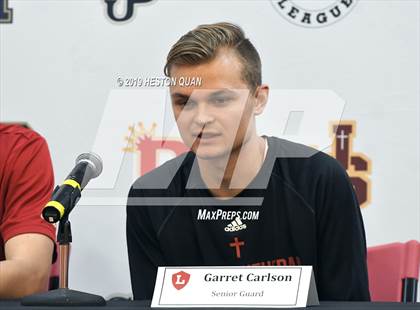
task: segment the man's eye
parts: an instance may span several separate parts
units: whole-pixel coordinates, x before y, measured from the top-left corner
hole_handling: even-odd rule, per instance
[[[183,100],[179,101],[176,101],[175,104],[180,107],[185,108],[190,108],[194,106],[195,104],[195,102],[191,100]]]
[[[230,98],[223,97],[219,97],[217,98],[213,98],[212,101],[214,104],[223,104],[227,103],[230,99]]]

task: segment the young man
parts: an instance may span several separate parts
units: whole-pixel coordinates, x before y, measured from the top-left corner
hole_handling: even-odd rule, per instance
[[[257,136],[254,118],[263,112],[268,96],[269,87],[261,83],[261,63],[258,53],[239,27],[228,22],[200,26],[181,37],[169,52],[164,72],[172,78],[188,80],[197,77],[203,78],[201,86],[172,85],[170,89],[174,114],[182,139],[192,150],[168,162],[137,180],[130,190],[127,209],[127,238],[132,287],[135,299],[152,299],[157,266],[226,265],[313,265],[320,300],[369,300],[366,260],[366,245],[361,213],[353,188],[345,171],[336,160],[323,153],[302,145],[272,137]]]
[[[50,156],[46,142],[40,135],[33,131],[18,125],[8,125],[0,123],[0,299],[18,298],[30,294],[47,290],[50,269],[55,237],[55,227],[41,219],[41,211],[45,204],[50,200],[54,183],[54,178]]]

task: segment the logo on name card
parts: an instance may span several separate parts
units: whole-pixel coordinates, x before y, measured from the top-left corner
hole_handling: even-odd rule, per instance
[[[309,1],[305,0],[270,0],[275,8],[283,18],[296,25],[309,28],[318,28],[328,26],[337,22],[344,18],[353,8],[356,4],[358,0],[313,0]]]
[[[175,289],[180,290],[185,287],[188,283],[191,275],[183,271],[181,271],[172,275],[172,283],[175,288]]]

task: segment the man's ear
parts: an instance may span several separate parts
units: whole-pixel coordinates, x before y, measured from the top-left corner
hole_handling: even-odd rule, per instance
[[[266,104],[268,100],[269,90],[269,86],[265,84],[261,84],[263,85],[258,86],[255,92],[255,98],[254,113],[255,115],[259,115],[264,111]]]

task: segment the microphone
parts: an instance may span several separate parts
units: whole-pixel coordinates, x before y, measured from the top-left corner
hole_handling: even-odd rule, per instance
[[[51,201],[48,202],[43,209],[42,216],[45,220],[51,223],[56,223],[71,212],[81,196],[81,192],[90,180],[100,175],[103,167],[101,158],[95,153],[90,152],[88,153],[84,153],[78,156],[76,160],[76,164],[61,186],[56,187],[53,193]]]

